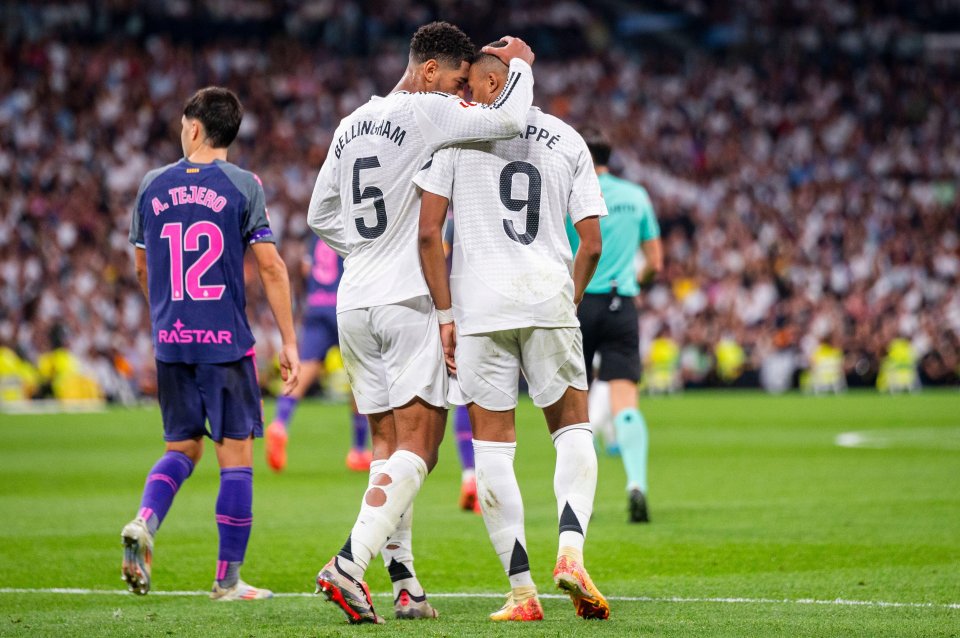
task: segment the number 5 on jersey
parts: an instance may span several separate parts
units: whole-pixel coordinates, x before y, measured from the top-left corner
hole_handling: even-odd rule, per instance
[[[354,218],[356,227],[362,238],[369,239],[374,239],[380,236],[385,232],[387,224],[387,217],[382,190],[374,186],[367,186],[361,193],[360,182],[360,171],[366,169],[378,168],[381,166],[377,156],[359,158],[355,161],[353,169],[353,201],[354,205],[361,204],[362,200],[373,198],[373,202],[376,213],[376,225],[372,227],[366,225],[366,222],[362,215]]]

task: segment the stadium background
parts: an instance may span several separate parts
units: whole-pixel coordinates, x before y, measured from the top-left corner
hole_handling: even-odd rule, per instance
[[[238,92],[247,112],[230,159],[262,176],[275,232],[291,272],[298,272],[306,235],[305,212],[316,174],[338,120],[373,94],[386,94],[403,71],[409,35],[425,21],[440,17],[459,23],[479,45],[508,32],[526,39],[537,53],[535,104],[575,125],[603,123],[616,141],[613,170],[648,187],[662,226],[666,271],[642,294],[642,349],[648,358],[658,337],[686,386],[732,385],[794,387],[822,344],[837,348],[847,384],[874,386],[892,342],[899,337],[902,359],[928,384],[956,384],[960,367],[960,220],[956,181],[960,171],[960,84],[956,65],[960,11],[950,2],[752,1],[713,3],[697,0],[490,3],[482,2],[315,2],[232,0],[145,2],[117,0],[102,2],[6,2],[0,10],[0,348],[5,397],[94,394],[126,402],[154,392],[147,309],[136,284],[127,236],[130,210],[140,178],[150,167],[177,160],[181,102],[199,86],[221,83]],[[248,300],[266,383],[277,340],[258,281],[251,281]]]
[[[300,408],[286,473],[270,473],[258,446],[254,530],[244,576],[281,594],[267,604],[219,606],[207,601],[216,536],[211,499],[219,480],[215,461],[202,462],[180,494],[158,542],[151,596],[127,596],[118,577],[120,525],[130,518],[160,443],[146,308],[134,280],[126,229],[137,184],[148,168],[179,159],[178,124],[183,99],[201,85],[220,82],[237,90],[247,107],[244,131],[230,158],[262,175],[284,258],[295,272],[307,232],[303,211],[338,117],[375,94],[391,90],[404,65],[404,49],[415,26],[439,16],[460,23],[478,44],[507,33],[523,36],[536,51],[536,103],[576,124],[598,122],[615,127],[614,170],[649,187],[664,233],[667,272],[642,296],[646,353],[662,335],[674,340],[686,386],[756,385],[765,361],[807,366],[821,340],[842,347],[844,376],[871,389],[818,399],[727,389],[640,400],[651,427],[651,525],[626,525],[621,459],[600,453],[597,497],[587,545],[591,574],[613,603],[606,624],[575,622],[568,602],[551,589],[558,514],[551,494],[555,455],[538,410],[522,399],[518,412],[517,474],[523,491],[530,558],[548,617],[543,623],[492,629],[485,616],[502,602],[503,574],[479,517],[457,511],[460,471],[451,435],[416,504],[417,569],[442,615],[439,623],[392,623],[374,629],[381,636],[835,636],[960,636],[960,439],[957,359],[960,318],[957,181],[960,150],[958,59],[960,12],[954,2],[611,0],[507,3],[172,0],[163,3],[110,0],[102,2],[3,2],[0,6],[0,379],[5,399],[34,384],[38,396],[105,393],[143,406],[73,414],[0,415],[0,636],[353,636],[339,612],[311,596],[316,571],[343,540],[368,477],[342,467],[348,439],[345,407],[310,401]],[[890,341],[900,334],[911,347],[904,361],[931,386],[918,396],[883,396],[874,389]],[[251,316],[263,355],[276,346],[255,274],[250,286]],[[367,573],[379,609],[389,609],[390,581],[379,566]]]

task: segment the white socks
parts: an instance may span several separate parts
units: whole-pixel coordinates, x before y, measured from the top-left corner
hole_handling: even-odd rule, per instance
[[[557,452],[554,482],[554,488],[558,506],[559,524],[559,548],[569,547],[582,552],[588,524],[592,513],[597,480],[597,461],[590,424],[584,423],[565,426],[551,435]]]
[[[360,574],[350,574],[359,579],[373,558],[387,543],[389,537],[399,531],[402,515],[409,509],[428,472],[426,462],[414,453],[404,450],[398,450],[371,476],[369,486],[365,493],[359,515],[346,543],[338,555],[352,562],[360,569]],[[406,533],[409,540],[409,526]]]
[[[417,579],[413,565],[414,559],[412,549],[412,533],[413,503],[405,510],[396,529],[388,539],[381,552],[384,564],[388,571],[393,585],[394,597],[399,595],[400,590],[405,589],[412,595],[419,596],[423,594],[422,588]],[[368,488],[373,487],[372,482],[374,477],[381,472],[386,460],[371,461]]]
[[[528,586],[533,586],[526,549],[523,504],[513,465],[516,443],[481,441],[473,439],[478,495],[480,500],[483,517],[490,539],[513,588]]]

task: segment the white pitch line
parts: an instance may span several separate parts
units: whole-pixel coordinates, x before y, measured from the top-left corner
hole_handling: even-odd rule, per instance
[[[835,446],[848,448],[877,449],[904,448],[921,449],[934,449],[940,451],[953,451],[960,450],[960,426],[928,427],[911,427],[904,428],[894,428],[843,432],[835,436],[834,441]]]
[[[897,608],[960,609],[960,603],[932,603],[850,600],[841,598],[831,599],[785,599],[726,597],[659,597],[637,596],[608,596],[607,600],[619,602],[680,603],[760,604],[822,605]],[[0,594],[48,594],[71,595],[116,595],[125,596],[133,594],[125,590],[108,590],[69,588],[0,588]],[[504,595],[500,593],[472,592],[430,592],[430,598],[483,598],[500,599]],[[193,597],[208,596],[210,592],[202,591],[152,591],[149,596],[172,596]],[[280,592],[273,595],[279,598],[314,597],[315,594],[304,592]],[[567,599],[565,594],[538,594],[541,599]],[[391,593],[375,593],[379,597],[392,597]]]

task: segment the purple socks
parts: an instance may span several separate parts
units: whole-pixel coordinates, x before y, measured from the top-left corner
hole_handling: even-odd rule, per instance
[[[216,505],[216,519],[219,531],[220,541],[217,569],[217,579],[221,587],[232,587],[239,580],[239,568],[243,561],[252,525],[252,468],[247,467],[221,469],[220,490]],[[147,478],[138,516],[145,520],[151,533],[155,534],[169,510],[175,496],[181,485],[192,473],[194,465],[187,456],[179,452],[166,452],[152,468]]]
[[[183,453],[170,451],[164,454],[153,467],[148,475],[142,496],[141,505],[138,516],[146,521],[150,533],[155,534],[170,508],[177,492],[182,484],[192,473],[194,466],[193,462]]]
[[[298,402],[298,399],[288,396],[281,396],[277,399],[276,406],[276,412],[274,420],[282,423],[285,428],[289,427],[289,422],[296,407]]]
[[[252,483],[253,473],[250,467],[221,468],[220,490],[216,505],[216,518],[220,540],[217,568],[217,579],[221,587],[227,588],[235,585],[239,577],[239,568],[243,561],[252,526]]]
[[[353,441],[352,445],[354,449],[363,450],[367,448],[367,439],[369,426],[367,416],[354,413],[352,416],[352,421]]]
[[[454,424],[459,455],[463,470],[471,470],[475,468],[474,451],[472,439],[472,433],[467,406],[457,406],[454,418]]]

